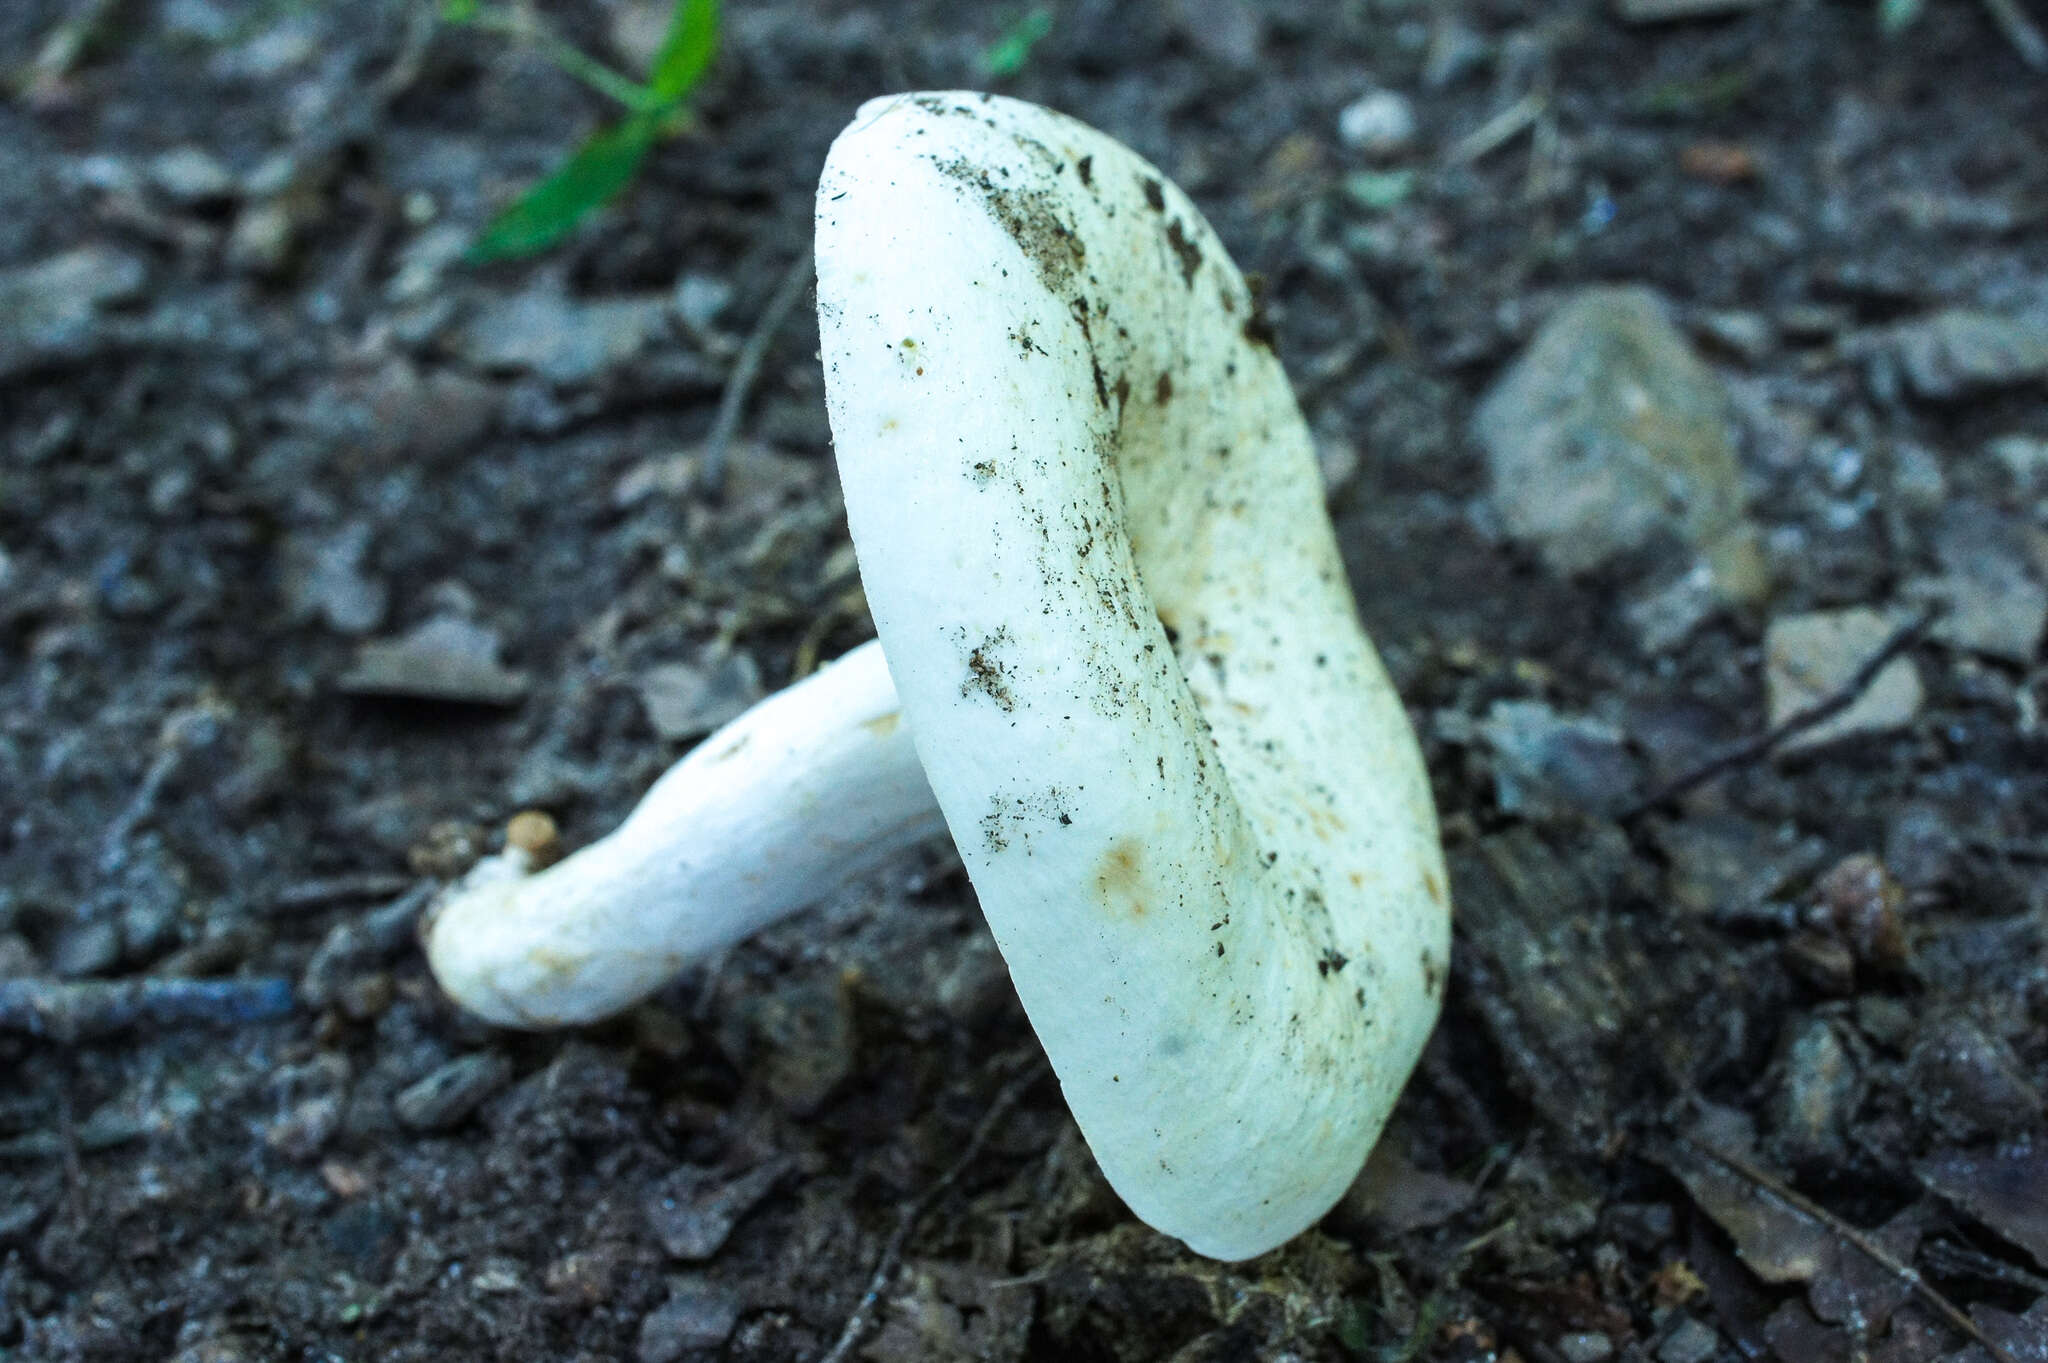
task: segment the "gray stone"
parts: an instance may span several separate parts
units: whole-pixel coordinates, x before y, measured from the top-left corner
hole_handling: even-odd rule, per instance
[[[383,583],[364,574],[361,568],[370,544],[372,530],[367,521],[355,521],[318,538],[300,533],[286,538],[281,586],[289,608],[298,620],[324,619],[329,627],[343,634],[359,635],[374,631],[383,621],[388,604],[388,591]]]
[[[1946,572],[1909,582],[1906,593],[1916,599],[1939,602],[1947,608],[1933,628],[1934,637],[1954,647],[2024,665],[2032,662],[2048,622],[2048,590],[2032,571],[2026,528],[1988,505],[1960,501],[1947,507],[1936,533],[1936,551]]]
[[[764,695],[758,666],[745,654],[731,654],[705,668],[681,663],[656,665],[642,672],[634,683],[641,703],[657,733],[666,741],[686,740],[708,733],[741,714]]]
[[[2048,378],[2048,321],[1954,308],[1895,328],[1891,336],[1892,351],[1915,395],[1931,400],[1951,400],[1982,390]]]
[[[1729,400],[1718,378],[1694,355],[1653,294],[1638,288],[1599,288],[1584,293],[1559,308],[1508,372],[1496,381],[1474,417],[1473,432],[1486,454],[1496,501],[1509,534],[1535,545],[1552,568],[1561,573],[1586,572],[1668,534],[1704,552],[1725,592],[1742,598],[1761,590],[1747,524]]]
[[[647,1205],[647,1221],[668,1254],[680,1260],[697,1261],[710,1259],[721,1250],[736,1226],[795,1166],[778,1158],[733,1178],[704,1168],[685,1165],[661,1181]]]
[[[453,616],[437,616],[396,639],[361,644],[354,664],[337,682],[342,692],[356,695],[394,697],[486,705],[512,705],[525,695],[528,685],[525,674],[503,668],[497,660],[499,642],[496,632],[484,626]]]
[[[192,206],[222,202],[234,196],[237,183],[233,174],[212,154],[197,146],[183,146],[162,153],[149,160],[147,171],[149,181],[157,190],[178,204]]]
[[[1590,718],[1563,716],[1538,701],[1501,701],[1494,703],[1479,728],[1493,752],[1497,800],[1503,812],[1543,818],[1574,810],[1612,816],[1629,808],[1640,795],[1641,773],[1620,730]]]
[[[141,258],[106,247],[86,246],[0,273],[0,378],[7,378],[41,364],[80,359],[97,349],[97,315],[106,307],[138,297],[147,279],[146,268]]]
[[[1390,157],[1406,151],[1413,143],[1417,128],[1417,120],[1412,103],[1397,91],[1375,90],[1360,97],[1345,107],[1338,115],[1337,128],[1339,139],[1346,146],[1374,157]]]
[[[1614,1348],[1611,1339],[1606,1334],[1595,1332],[1579,1332],[1561,1336],[1557,1342],[1558,1352],[1570,1363],[1604,1363],[1613,1356]]]
[[[638,1363],[674,1363],[689,1351],[715,1349],[725,1342],[738,1323],[739,1303],[725,1288],[699,1280],[679,1280],[672,1285],[669,1299],[643,1319],[637,1343]]]
[[[1889,639],[1896,625],[1876,610],[1861,607],[1780,617],[1772,621],[1765,636],[1765,682],[1770,725],[1774,726],[1836,694]],[[1920,710],[1924,692],[1913,660],[1902,656],[1887,664],[1870,684],[1844,711],[1787,739],[1784,750],[1819,746],[1852,734],[1885,731],[1908,725]]]
[[[459,333],[456,344],[462,356],[481,369],[529,371],[559,386],[570,386],[589,382],[633,358],[665,329],[671,301],[659,296],[585,303],[572,299],[550,285],[538,285],[525,292],[489,302]]]
[[[1714,1357],[1720,1346],[1720,1337],[1716,1331],[1695,1318],[1685,1317],[1667,1336],[1657,1349],[1656,1356],[1660,1363],[1706,1363]]]
[[[435,1131],[448,1130],[465,1120],[480,1104],[512,1080],[513,1068],[510,1059],[496,1052],[476,1052],[448,1062],[401,1091],[393,1101],[394,1114],[402,1124],[414,1130]]]

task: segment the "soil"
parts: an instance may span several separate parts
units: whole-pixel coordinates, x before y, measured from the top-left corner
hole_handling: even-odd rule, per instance
[[[1766,728],[1764,626],[1796,612],[1905,604],[1955,540],[2048,530],[2028,460],[2048,465],[2048,373],[2010,352],[1948,388],[1890,360],[1899,329],[1952,308],[2034,319],[2048,303],[2048,83],[1978,4],[1941,0],[1891,40],[1870,5],[1787,0],[1679,23],[1635,23],[1587,3],[1063,2],[1014,76],[984,65],[1021,8],[737,0],[695,116],[616,206],[539,260],[471,269],[453,257],[489,216],[610,111],[533,49],[382,4],[17,0],[0,8],[0,50],[21,63],[0,129],[0,991],[0,1235],[0,1359],[820,1358],[1005,1359],[2048,1359],[2048,797],[2037,656],[1912,635],[1924,696],[1901,723],[1790,752],[1759,752],[1648,810],[1637,799]],[[1072,1126],[950,850],[938,845],[683,978],[632,1015],[570,1036],[494,1032],[440,997],[412,940],[417,908],[534,808],[575,845],[599,836],[721,713],[869,637],[830,466],[814,326],[797,307],[754,382],[721,497],[696,475],[734,359],[807,242],[822,152],[861,100],[892,89],[989,87],[1064,109],[1131,143],[1191,193],[1248,272],[1321,445],[1361,610],[1415,717],[1437,785],[1460,920],[1445,1018],[1366,1176],[1319,1228],[1248,1264],[1207,1263],[1129,1218]],[[1650,645],[1626,612],[1660,550],[1568,574],[1504,531],[1472,413],[1561,301],[1608,282],[1652,288],[1731,396],[1769,590]],[[1549,796],[1508,795],[1503,750],[1474,735],[1500,701],[1532,701],[1613,737],[1560,755]],[[584,0],[546,8],[568,42],[627,66],[644,13]],[[1339,114],[1373,90],[1395,92],[1415,125],[1346,138]]]

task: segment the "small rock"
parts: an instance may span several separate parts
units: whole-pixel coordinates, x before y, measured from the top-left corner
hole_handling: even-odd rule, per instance
[[[1936,534],[1936,549],[1946,573],[1909,582],[1906,594],[1916,599],[1942,602],[1947,609],[1933,627],[1933,636],[1954,647],[2023,665],[2032,662],[2048,622],[2048,591],[2030,569],[2024,528],[1987,505],[1959,501],[1948,506]]]
[[[309,1162],[316,1157],[339,1129],[345,1112],[346,1095],[342,1093],[325,1093],[306,1098],[292,1105],[281,1117],[266,1128],[264,1135],[266,1145],[287,1159],[301,1163]]]
[[[1493,751],[1497,798],[1502,811],[1540,818],[1574,810],[1612,817],[1631,807],[1640,796],[1641,774],[1620,730],[1590,718],[1561,716],[1540,701],[1500,701],[1493,704],[1479,729]]]
[[[643,1319],[637,1346],[638,1363],[673,1363],[689,1351],[719,1348],[728,1339],[739,1320],[739,1303],[724,1289],[702,1280],[679,1280],[672,1286],[669,1298]]]
[[[496,1052],[477,1052],[450,1061],[400,1092],[393,1101],[394,1111],[401,1124],[418,1131],[440,1131],[452,1128],[469,1116],[479,1105],[511,1080],[514,1070],[510,1059]]]
[[[1929,400],[1948,401],[1986,389],[2003,387],[2048,377],[2048,323],[2039,318],[2020,318],[1955,308],[1897,327],[1890,335],[1890,348],[1914,394]]]
[[[1752,365],[1758,364],[1769,358],[1776,347],[1777,337],[1775,329],[1769,319],[1759,313],[1747,311],[1712,311],[1697,316],[1694,326],[1702,338]]]
[[[1496,502],[1511,536],[1534,543],[1555,572],[1588,572],[1667,533],[1705,553],[1725,593],[1747,600],[1762,588],[1754,564],[1743,566],[1739,545],[1749,540],[1729,399],[1717,378],[1692,352],[1653,294],[1638,288],[1601,288],[1585,292],[1558,309],[1507,373],[1497,380],[1478,408],[1472,431],[1486,453]]]
[[[1765,636],[1765,676],[1769,723],[1774,726],[1836,694],[1889,639],[1895,627],[1883,614],[1868,608],[1781,616],[1770,623]],[[1889,731],[1910,723],[1920,710],[1924,693],[1913,660],[1900,656],[1885,666],[1869,686],[1842,712],[1789,738],[1783,746],[1786,751],[1819,746],[1852,734]]]
[[[2048,485],[2048,438],[2015,433],[1993,438],[1985,447],[1985,452],[2004,466],[2016,487],[2029,492],[2038,492]]]
[[[1353,101],[1338,114],[1337,127],[1339,139],[1346,146],[1374,157],[1392,157],[1405,151],[1412,145],[1417,129],[1416,116],[1411,102],[1397,91],[1375,90]]]
[[[367,642],[359,648],[355,663],[337,682],[342,691],[351,695],[392,697],[497,706],[515,705],[526,693],[528,683],[524,674],[503,668],[498,662],[499,641],[495,630],[454,616],[436,616],[394,640]]]
[[[709,333],[723,315],[732,301],[734,290],[730,280],[698,273],[685,273],[678,280],[673,290],[672,303],[678,316],[687,328],[701,335]]]
[[[1659,656],[1679,646],[1724,604],[1716,588],[1712,566],[1700,560],[1684,571],[1639,595],[1629,597],[1622,610],[1644,654]]]
[[[651,1229],[669,1255],[680,1260],[699,1261],[714,1257],[724,1245],[739,1221],[775,1188],[795,1167],[785,1160],[772,1160],[736,1177],[728,1178],[704,1168],[684,1166],[661,1181],[645,1209]]]
[[[210,153],[196,146],[184,146],[161,153],[150,160],[147,171],[149,182],[161,193],[182,206],[193,207],[222,202],[234,196],[237,182],[233,174]]]
[[[1595,1332],[1578,1332],[1561,1336],[1557,1342],[1558,1352],[1570,1363],[1604,1363],[1614,1355],[1613,1341],[1606,1334]]]
[[[354,635],[367,634],[382,624],[388,605],[388,591],[383,583],[362,573],[362,566],[370,545],[372,529],[367,521],[357,520],[337,530],[317,537],[298,532],[286,537],[280,583],[289,609],[296,620],[322,619],[337,632]]]
[[[1686,1317],[1667,1336],[1657,1349],[1656,1356],[1660,1363],[1706,1363],[1716,1355],[1720,1345],[1720,1337],[1716,1331],[1695,1318]]]
[[[583,303],[570,298],[551,285],[538,285],[523,293],[495,300],[484,307],[459,334],[456,346],[465,359],[482,369],[529,371],[560,387],[587,383],[634,357],[666,328],[670,300],[658,297]]]
[[[1896,971],[1905,965],[1908,947],[1902,915],[1906,897],[1904,888],[1877,857],[1861,852],[1841,859],[1815,884],[1815,906],[1823,927],[1835,933],[1850,949],[1858,965],[1878,971]]]
[[[1740,918],[1756,914],[1786,885],[1812,871],[1826,854],[1826,844],[1815,836],[1800,838],[1730,814],[1704,814],[1656,826],[1654,834],[1668,866],[1667,895],[1682,909],[1699,914]]]
[[[290,198],[278,197],[247,204],[237,214],[225,247],[225,260],[229,267],[245,274],[273,279],[285,273],[293,258],[301,217]]]
[[[394,303],[414,302],[438,291],[444,274],[462,258],[472,237],[471,229],[456,223],[445,223],[427,228],[400,250],[396,271],[384,290],[387,300]]]
[[[1908,1058],[1905,1075],[1909,1091],[1922,1118],[1955,1141],[2010,1137],[2040,1121],[2043,1110],[2042,1096],[2028,1078],[2024,1066],[2006,1042],[1966,1016],[1951,1016],[1933,1020],[1923,1030]]]
[[[707,734],[747,710],[764,695],[758,667],[746,654],[732,653],[706,668],[679,663],[657,665],[641,673],[634,685],[651,724],[663,740],[685,740]]]
[[[105,247],[85,246],[27,265],[0,272],[0,378],[7,378],[40,364],[84,358],[98,347],[97,316],[102,309],[137,297],[148,276],[141,258]]]
[[[1774,1148],[1779,1157],[1795,1168],[1835,1169],[1849,1157],[1845,1134],[1862,1092],[1860,1071],[1835,1027],[1824,1018],[1815,1018],[1799,1033],[1785,1053],[1782,1075],[1772,1106]]]
[[[801,1117],[816,1111],[853,1072],[858,1044],[846,981],[835,979],[797,979],[770,993],[750,996],[734,1013],[719,1037],[724,1049],[757,1078],[786,1111]]]

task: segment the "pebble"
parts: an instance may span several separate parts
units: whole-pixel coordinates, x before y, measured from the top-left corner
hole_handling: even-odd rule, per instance
[[[1861,1072],[1834,1025],[1824,1018],[1813,1018],[1786,1048],[1781,1079],[1772,1106],[1774,1152],[1792,1167],[1832,1171],[1850,1159],[1845,1133],[1862,1091]]]
[[[1502,812],[1532,817],[1552,817],[1575,810],[1612,817],[1630,808],[1640,796],[1641,772],[1620,729],[1590,718],[1560,715],[1540,701],[1495,701],[1479,727],[1493,752],[1497,801]]]
[[[636,356],[667,328],[671,300],[661,296],[584,303],[571,298],[551,284],[541,284],[523,293],[491,301],[458,332],[455,345],[461,356],[480,369],[528,371],[562,388],[588,383]]]
[[[1884,614],[1865,606],[1850,609],[1781,616],[1771,622],[1765,635],[1765,679],[1769,723],[1774,726],[1837,693],[1888,640],[1896,627]],[[1816,747],[1853,734],[1890,731],[1910,723],[1919,713],[1924,695],[1916,666],[1910,657],[1898,657],[1884,667],[1863,693],[1842,712],[1785,740],[1783,751]]]
[[[1412,103],[1400,93],[1389,90],[1375,90],[1360,97],[1345,107],[1337,117],[1338,138],[1346,146],[1374,157],[1392,157],[1409,149],[1416,135],[1417,122]]]
[[[749,709],[764,693],[758,666],[747,654],[735,653],[704,667],[681,663],[661,664],[643,671],[634,686],[650,722],[663,740],[685,740],[705,735]]]
[[[727,1290],[702,1280],[685,1279],[674,1282],[667,1300],[642,1320],[637,1346],[638,1363],[672,1363],[690,1351],[719,1348],[737,1325],[740,1305]]]
[[[147,169],[148,181],[169,199],[183,206],[192,207],[226,201],[236,193],[237,183],[235,176],[212,154],[197,146],[184,146],[161,153],[150,160]]]
[[[1944,573],[1915,579],[1907,585],[1906,594],[1915,599],[1941,602],[1948,608],[1932,629],[1934,637],[1956,648],[2025,666],[2033,660],[2048,622],[2048,591],[2031,568],[2025,528],[1988,505],[1960,500],[1946,506],[1934,539]]]
[[[1604,1363],[1614,1355],[1613,1341],[1606,1334],[1594,1332],[1578,1332],[1561,1336],[1557,1342],[1558,1352],[1570,1363]]]
[[[1969,1016],[1953,1015],[1933,1020],[1924,1026],[1906,1062],[1906,1086],[1923,1118],[1954,1141],[2011,1137],[2039,1122],[2044,1109],[2043,1098],[2010,1046]]]
[[[283,548],[281,589],[293,617],[303,620],[321,619],[336,632],[351,635],[367,634],[383,623],[390,596],[384,583],[363,573],[363,564],[371,544],[372,528],[368,521],[354,520],[334,531],[318,534],[297,531],[287,536]]]
[[[512,1061],[500,1053],[487,1051],[469,1054],[448,1062],[401,1091],[394,1099],[394,1112],[401,1124],[418,1131],[444,1131],[461,1123],[486,1099],[510,1082],[513,1075]]]
[[[2048,438],[2016,433],[1996,437],[1985,445],[1985,453],[2004,466],[2015,485],[2028,492],[2036,492],[2048,484]]]
[[[1672,534],[1708,557],[1722,592],[1736,599],[1752,599],[1764,588],[1752,533],[1746,523],[1730,402],[1719,380],[1694,354],[1655,296],[1640,288],[1595,288],[1562,305],[1484,398],[1472,425],[1475,437],[1486,453],[1495,501],[1510,535],[1535,545],[1554,572],[1586,572]]]
[[[1654,836],[1667,864],[1667,893],[1676,905],[1691,913],[1739,918],[1756,915],[1786,885],[1817,868],[1828,849],[1817,836],[1797,837],[1736,815],[1708,813],[1657,825]]]
[[[1708,1363],[1720,1349],[1720,1337],[1716,1331],[1695,1318],[1685,1317],[1657,1348],[1656,1356],[1660,1363]]]
[[[1891,350],[1913,392],[1922,399],[1950,401],[1977,392],[2048,377],[2048,321],[1953,308],[1894,328],[1890,338]]]
[[[714,1257],[725,1245],[736,1225],[795,1168],[786,1160],[772,1160],[736,1177],[726,1178],[709,1169],[685,1165],[659,1182],[645,1209],[649,1225],[668,1255],[681,1260],[700,1261]]]
[[[346,694],[499,706],[515,705],[528,691],[526,675],[505,668],[498,663],[499,641],[496,631],[468,620],[444,615],[428,620],[396,639],[367,642],[360,646],[353,666],[337,682]]]
[[[97,316],[104,308],[136,298],[146,282],[147,270],[142,258],[109,248],[86,245],[31,264],[0,271],[0,378],[8,378],[42,364],[83,358],[97,349]]]

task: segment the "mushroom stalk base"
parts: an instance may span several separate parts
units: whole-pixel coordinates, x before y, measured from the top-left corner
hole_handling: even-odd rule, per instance
[[[590,1022],[629,1007],[671,980],[683,966],[827,897],[850,881],[946,828],[902,719],[895,688],[879,645],[871,642],[764,702],[711,736],[662,777],[618,830],[546,870],[529,874],[524,854],[514,849],[486,861],[446,895],[424,928],[427,957],[443,988],[464,1007],[498,1025],[535,1029]]]

